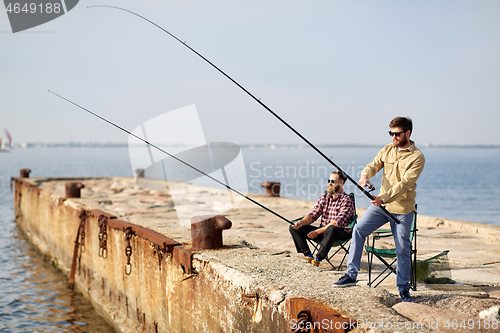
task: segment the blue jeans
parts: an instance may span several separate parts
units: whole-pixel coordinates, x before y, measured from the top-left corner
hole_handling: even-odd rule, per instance
[[[370,205],[353,229],[351,243],[347,265],[347,271],[344,273],[355,280],[360,269],[360,262],[366,237],[374,231],[384,225],[385,223],[390,222],[396,248],[397,258],[397,284],[399,291],[410,290],[409,282],[411,277],[411,251],[410,235],[414,212],[407,214],[393,214],[400,224],[394,223],[384,211],[376,206]]]

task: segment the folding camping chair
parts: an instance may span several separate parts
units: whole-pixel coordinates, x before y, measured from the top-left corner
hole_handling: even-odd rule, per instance
[[[397,260],[397,254],[395,248],[388,249],[376,247],[376,241],[384,238],[393,237],[391,229],[379,229],[372,233],[372,235],[367,237],[367,241],[365,249],[368,254],[368,267],[369,279],[368,286],[372,286],[377,280],[379,280],[377,284],[372,287],[376,287],[381,283],[392,273],[396,274],[396,269],[394,266]],[[411,247],[410,251],[411,259],[411,271],[410,286],[412,290],[416,291],[417,288],[416,283],[416,256],[417,252],[416,233],[418,231],[416,223],[417,219],[417,205],[415,205],[415,212],[410,233],[410,243]],[[372,280],[373,260],[376,256],[385,266],[384,270]],[[370,244],[370,238],[371,240],[371,247]]]
[[[325,259],[332,267],[334,270],[335,268],[331,261],[334,256],[341,250],[345,251],[343,258],[337,270],[340,270],[342,265],[346,258],[349,253],[350,245],[346,248],[347,243],[352,239],[350,237],[345,240],[338,240],[333,243],[332,248],[338,247],[334,253],[326,258]],[[354,205],[354,215],[349,225],[345,227],[348,229],[353,228],[357,222],[357,214],[356,214],[354,193],[349,193],[349,196],[353,199]],[[320,244],[321,246],[321,241],[316,240],[307,238],[307,240],[313,248],[312,255],[314,256],[319,250]],[[291,221],[294,223],[300,221],[303,217]]]

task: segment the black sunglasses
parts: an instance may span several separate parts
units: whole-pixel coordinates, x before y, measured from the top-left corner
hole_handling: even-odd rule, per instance
[[[330,183],[334,184],[335,182],[335,180],[328,179],[328,183]]]
[[[390,131],[388,132],[391,137],[394,136],[399,137],[400,134],[407,132],[407,130],[399,132],[394,132]]]

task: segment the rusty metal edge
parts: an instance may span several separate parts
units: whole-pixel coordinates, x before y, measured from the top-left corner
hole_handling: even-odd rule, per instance
[[[97,218],[102,215],[108,217],[108,227],[112,229],[124,231],[128,228],[131,228],[133,233],[138,236],[149,241],[154,244],[164,249],[164,251],[173,255],[174,259],[177,263],[182,264],[187,274],[191,274],[193,272],[192,265],[192,259],[193,255],[191,251],[184,248],[176,241],[155,231],[130,222],[119,220],[115,215],[96,209],[92,209],[88,210],[84,208],[87,214],[87,216]],[[39,179],[35,178],[12,178],[13,181],[40,192],[39,185],[33,183]],[[44,181],[49,180],[69,180],[69,178],[44,178]],[[92,180],[97,178],[88,178]],[[71,178],[73,181],[75,178]]]
[[[106,216],[108,219],[108,227],[112,229],[124,231],[128,228],[131,228],[132,232],[136,235],[151,242],[152,243],[163,248],[165,252],[172,254],[174,261],[182,265],[186,274],[192,274],[193,272],[192,260],[193,256],[192,252],[182,247],[181,244],[153,230],[125,221],[120,220],[115,216],[97,209],[92,210],[88,210],[87,214],[92,217],[97,218],[102,215]]]
[[[285,307],[286,311],[290,317],[289,320],[296,318],[300,311],[309,310],[311,315],[311,322],[323,323],[325,319],[328,323],[341,323],[337,329],[335,324],[327,330],[320,329],[318,332],[347,332],[357,327],[357,322],[356,320],[345,316],[338,311],[333,309],[326,305],[310,299],[300,298],[288,298],[285,302]]]
[[[173,248],[181,245],[181,244],[170,238],[155,231],[133,223],[125,221],[119,220],[116,216],[106,212],[96,209],[86,211],[92,217],[97,218],[102,215],[108,217],[108,227],[112,229],[124,231],[128,228],[131,228],[133,233],[138,236],[142,238],[150,241],[150,242],[163,248],[169,253],[173,253]]]
[[[11,182],[16,182],[22,185],[25,185],[30,188],[35,188],[39,192],[40,190],[39,185],[44,182],[51,181],[75,181],[96,180],[108,178],[121,178],[119,177],[83,177],[79,178],[57,177],[47,177],[27,178],[15,177],[11,177]]]
[[[28,189],[28,191],[33,191],[37,193],[39,195],[41,190],[39,186],[39,185],[33,183],[33,178],[25,178],[15,177],[11,177],[11,183],[13,182],[16,184],[14,185],[15,187],[17,183],[19,187],[20,186],[26,186]]]
[[[20,185],[24,185],[28,187],[38,187],[37,185],[33,184],[34,183],[30,181],[29,182],[30,178],[25,178],[13,177],[15,178],[11,178],[11,182],[12,181],[19,183]],[[32,178],[31,180],[33,180]]]
[[[165,248],[169,253],[173,253],[173,248],[176,246],[180,246],[181,244],[170,238],[150,229],[125,221],[119,220],[117,216],[97,209],[89,210],[85,209],[89,216],[98,218],[101,214],[108,218],[108,226],[113,229],[120,230],[124,230],[129,227],[131,227],[134,233],[139,236],[150,241],[154,244]],[[34,183],[38,178],[16,178],[12,178],[13,181],[30,188],[40,193],[40,187]],[[76,178],[46,178],[46,180],[73,180]],[[87,178],[90,179],[97,179],[95,178]]]
[[[180,246],[176,246],[173,250],[173,255],[174,261],[180,264],[184,267],[185,273],[190,274],[192,274],[193,271],[192,266],[192,260],[193,256],[192,252]]]

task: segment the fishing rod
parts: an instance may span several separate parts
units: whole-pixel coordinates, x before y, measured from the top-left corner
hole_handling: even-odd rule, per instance
[[[110,8],[124,11],[134,15],[150,23],[166,33],[193,52],[213,67],[232,82],[240,88],[258,103],[268,111],[298,136],[339,171],[341,171],[347,178],[350,181],[364,194],[371,200],[375,199],[371,194],[362,187],[352,178],[346,173],[331,159],[330,159],[321,151],[307,139],[271,109],[240,84],[201,54],[174,35],[159,25],[148,19],[132,11],[120,7],[105,5],[96,5],[94,6],[89,6],[86,8]],[[397,224],[401,223],[390,213],[386,210],[385,206],[381,205],[380,208]],[[373,189],[369,188],[370,192]]]
[[[213,177],[203,171],[171,154],[161,148],[150,142],[138,136],[124,128],[91,111],[76,103],[50,90],[47,90],[51,93],[87,112],[121,130],[143,142],[152,147],[164,153],[170,157],[187,166],[200,173],[221,185],[234,192],[246,199],[257,205],[267,211],[284,220],[293,226],[294,223],[277,213],[268,208],[251,198],[246,195]]]

